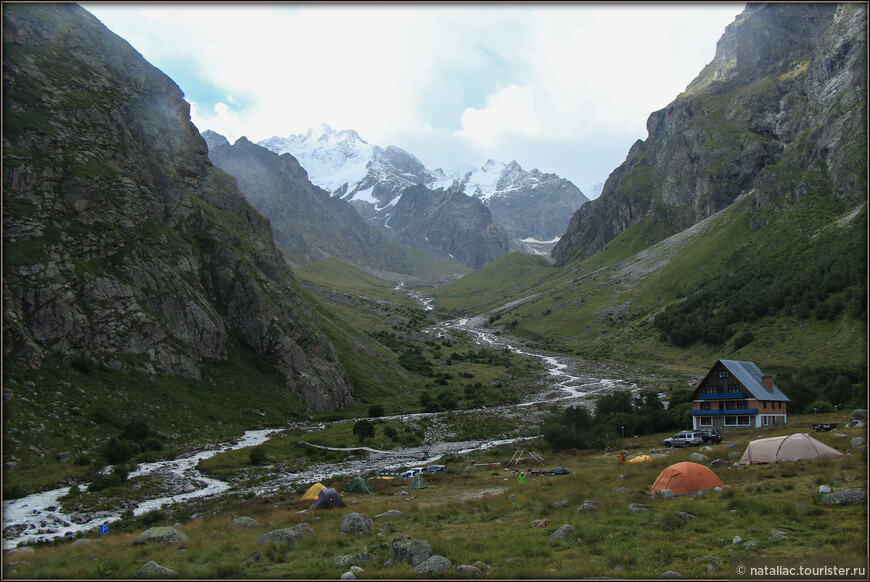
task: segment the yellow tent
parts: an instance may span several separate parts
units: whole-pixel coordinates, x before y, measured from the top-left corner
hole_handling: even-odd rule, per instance
[[[318,482],[309,488],[300,501],[310,500],[313,501],[317,499],[320,491],[327,488],[323,484]]]
[[[651,461],[654,459],[651,456],[647,455],[640,455],[636,457],[629,460],[628,463],[637,463]]]

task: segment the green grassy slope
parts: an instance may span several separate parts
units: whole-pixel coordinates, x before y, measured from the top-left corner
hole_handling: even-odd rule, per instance
[[[779,366],[845,364],[860,367],[866,360],[866,301],[859,298],[866,295],[866,286],[853,282],[866,268],[866,208],[810,193],[790,207],[772,207],[753,214],[748,211],[750,200],[745,198],[690,230],[645,248],[646,233],[656,224],[637,223],[608,244],[607,248],[585,260],[557,269],[525,258],[510,256],[434,292],[437,307],[455,309],[463,313],[480,313],[524,296],[530,299],[502,312],[495,323],[511,334],[532,339],[554,350],[590,357],[660,364],[675,370],[702,372],[717,358],[746,359]],[[711,321],[722,311],[737,319],[722,328],[717,342],[691,341],[678,346],[653,322],[667,308],[689,299],[702,306],[708,300],[713,307]],[[744,308],[731,298],[714,292],[739,276],[755,288],[739,301],[771,302],[763,314],[740,318],[730,312]],[[787,295],[796,286],[825,285],[836,276],[848,281],[824,295],[809,311],[802,310],[799,297]],[[828,302],[845,305],[831,318],[817,316]],[[842,275],[826,260],[846,253]],[[754,338],[746,344],[735,340],[746,331]],[[698,307],[684,318],[699,317]]]
[[[669,500],[646,495],[661,470],[697,451],[679,449],[646,463],[616,465],[615,455],[596,450],[551,455],[534,442],[528,446],[544,455],[547,469],[562,465],[575,473],[561,477],[530,477],[524,485],[502,465],[469,467],[472,462],[506,462],[515,451],[510,446],[468,456],[451,456],[439,462],[448,466],[445,472],[426,477],[428,488],[401,495],[409,481],[369,479],[374,495],[344,493],[348,508],[312,511],[299,499],[311,483],[300,483],[274,495],[239,495],[220,500],[203,500],[112,524],[108,535],[90,534],[88,538],[101,543],[45,545],[24,557],[4,554],[6,578],[127,578],[149,560],[176,571],[180,578],[315,579],[338,578],[350,568],[336,564],[335,557],[368,552],[375,560],[361,565],[366,579],[420,578],[408,564],[386,565],[391,556],[389,543],[398,533],[429,542],[433,553],[446,557],[455,566],[483,562],[487,577],[496,579],[612,577],[630,579],[654,579],[670,569],[687,578],[726,579],[737,560],[818,557],[865,564],[866,507],[825,505],[817,489],[824,483],[837,490],[861,488],[866,481],[867,459],[856,452],[836,459],[712,469],[726,486],[723,490]],[[131,546],[134,537],[149,527],[176,524],[188,538],[180,547],[162,544]],[[358,536],[341,535],[340,523],[349,512],[359,512],[371,518],[390,509],[403,513],[388,524],[376,519],[372,531]],[[733,460],[757,434],[753,431],[731,431],[723,443],[703,452],[711,459]],[[257,545],[256,538],[275,529],[291,527],[306,522],[315,534],[290,545]],[[626,441],[632,456],[660,448],[665,433]],[[765,432],[764,437],[811,430],[812,416],[791,418],[788,426]],[[839,450],[846,451],[850,441],[822,432],[816,438]],[[252,517],[260,524],[252,529],[227,527],[237,515]],[[548,537],[566,523],[574,529],[563,541]],[[323,481],[325,486],[345,490],[349,477]],[[597,511],[577,512],[587,499],[599,503]],[[627,509],[633,502],[649,507],[638,514]],[[847,437],[858,436],[864,429],[845,429]],[[530,525],[532,520],[548,520],[541,528]],[[262,559],[241,564],[257,552]],[[453,569],[447,578],[459,577]]]

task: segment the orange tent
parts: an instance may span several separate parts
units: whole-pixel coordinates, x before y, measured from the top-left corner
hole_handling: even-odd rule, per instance
[[[676,495],[683,495],[725,486],[712,470],[702,465],[691,462],[681,462],[670,466],[662,471],[650,491],[651,495],[668,488]]]

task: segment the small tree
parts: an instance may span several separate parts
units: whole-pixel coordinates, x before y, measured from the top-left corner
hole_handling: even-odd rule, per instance
[[[378,404],[373,404],[375,405],[370,406],[368,410],[368,417],[380,417],[384,415],[384,407]]]
[[[352,431],[356,436],[362,444],[367,438],[375,437],[375,427],[369,420],[360,420],[354,424]]]
[[[255,447],[250,450],[249,454],[250,464],[253,465],[262,465],[266,460],[266,450],[260,447]]]

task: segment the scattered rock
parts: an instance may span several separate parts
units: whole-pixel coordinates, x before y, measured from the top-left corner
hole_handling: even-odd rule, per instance
[[[633,503],[628,505],[628,510],[634,513],[638,513],[652,509],[653,509],[653,506],[635,503]]]
[[[398,510],[389,510],[385,512],[377,515],[372,519],[398,519],[403,517],[403,513]]]
[[[848,435],[841,433],[837,433],[832,436],[835,438],[848,438]]]
[[[627,477],[623,474],[619,474],[621,475],[617,475],[617,479],[621,480],[625,480],[626,478]]]
[[[852,439],[851,438],[850,444],[851,448],[856,449],[860,448],[861,446],[866,444],[867,442],[865,438],[861,437],[856,437]]]
[[[732,541],[732,543],[736,545],[741,543],[742,542],[742,538],[739,536],[735,536]]]
[[[309,536],[313,537],[315,535],[312,529],[307,524],[303,523],[290,528],[277,529],[267,533],[257,538],[256,543],[259,545],[265,545],[271,543],[275,543],[288,542],[294,545],[302,536]]]
[[[264,561],[264,556],[260,552],[256,552],[244,560],[240,565],[242,567],[248,567],[252,566],[257,563]]]
[[[578,509],[578,512],[583,513],[595,511],[601,508],[601,504],[598,502],[590,500],[586,500]]]
[[[133,545],[156,543],[177,544],[188,541],[189,538],[183,533],[177,530],[173,527],[155,527],[147,530],[134,539],[131,543]]]
[[[364,573],[364,569],[357,566],[351,566],[349,571],[355,575],[362,573],[363,571]]]
[[[729,462],[723,459],[716,459],[711,462],[711,467],[715,468],[719,468],[729,466],[730,464]]]
[[[182,492],[185,493],[191,493],[195,491],[196,491],[196,487],[191,483],[189,482],[184,483],[184,484],[182,488]]]
[[[629,493],[630,491],[631,490],[625,487],[620,487],[612,490],[615,493]]]
[[[549,538],[551,540],[563,540],[568,538],[575,531],[574,527],[568,524],[564,524],[564,525],[550,535]]]
[[[336,565],[343,566],[361,564],[373,562],[376,558],[368,552],[359,553],[339,556],[336,556],[334,560]]]
[[[660,496],[664,499],[674,499],[675,496],[672,490],[668,489],[665,489],[660,491]]]
[[[482,570],[488,570],[492,567],[488,564],[478,560],[474,562],[473,566],[474,566]]]
[[[465,577],[473,577],[478,575],[483,574],[482,570],[472,565],[459,565],[456,570],[458,576]]]
[[[787,538],[787,536],[784,532],[776,530],[772,530],[769,539],[768,537],[769,541],[777,541],[781,539]]]
[[[342,520],[340,526],[340,532],[343,534],[348,534],[361,535],[371,531],[373,528],[373,521],[369,518],[366,515],[354,512],[346,515]]]
[[[819,486],[819,492],[823,494],[828,494],[832,492],[832,490],[830,486],[825,484]]]
[[[695,563],[706,561],[717,565],[721,563],[720,559],[713,556],[703,556],[701,557],[696,557],[694,560]]]
[[[855,505],[865,503],[867,499],[867,493],[862,491],[842,491],[840,492],[832,493],[825,496],[821,501],[823,503],[828,503],[838,505]]]
[[[359,501],[353,500],[355,501],[350,501],[350,505],[359,505],[360,503]]]
[[[252,528],[259,527],[259,523],[255,519],[248,517],[241,516],[236,518],[229,524],[228,528]]]
[[[542,519],[540,519],[531,521],[530,524],[531,527],[544,527],[549,524],[549,520],[546,518]]]
[[[706,570],[708,574],[713,575],[716,573],[716,568],[713,564],[709,564],[706,566]]]
[[[569,502],[565,499],[563,499],[553,503],[553,507],[557,509],[562,509],[568,506]]]
[[[391,558],[391,562],[405,562],[413,566],[415,566],[427,560],[432,554],[431,547],[427,541],[412,538],[399,534],[390,542]]]
[[[675,512],[675,516],[676,515],[682,519],[687,520],[696,518],[697,517],[689,513],[679,511],[681,512]]]
[[[666,571],[659,576],[659,578],[682,578],[682,576],[679,572],[673,571]]]
[[[177,576],[176,572],[160,565],[154,561],[148,561],[147,563],[134,573],[131,577],[136,579],[145,578],[173,578]]]
[[[340,579],[356,579],[356,576],[351,572],[349,571],[341,575]]]
[[[453,564],[445,557],[438,555],[434,555],[414,567],[415,572],[422,575],[430,575],[441,574],[447,572],[453,568]]]
[[[848,422],[846,425],[847,428],[860,427],[866,426],[867,416],[867,409],[855,409],[851,414]]]
[[[700,453],[693,453],[689,455],[688,459],[690,462],[701,463],[705,463],[709,461],[709,457]]]

